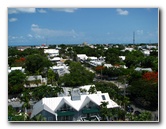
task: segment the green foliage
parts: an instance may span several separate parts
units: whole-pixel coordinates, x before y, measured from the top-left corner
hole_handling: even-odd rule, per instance
[[[25,65],[25,69],[30,73],[35,74],[37,71],[39,73],[43,71],[44,69],[44,67],[48,67],[51,66],[51,63],[47,58],[37,54],[33,55],[29,55],[26,59]]]
[[[9,73],[8,78],[8,93],[11,94],[11,93],[14,94],[18,94],[22,92],[24,88],[24,86],[23,86],[25,81],[26,75],[20,71],[18,70],[14,70],[16,71],[11,71],[13,72]]]
[[[123,74],[121,70],[122,69],[111,67],[113,68],[107,68],[105,67],[102,72],[103,74],[104,75],[105,75],[109,77],[118,77],[118,76]]]
[[[118,88],[116,85],[110,82],[111,83],[103,82],[97,82],[96,84],[95,82],[96,89],[97,91],[101,91],[103,93],[108,93],[111,99],[116,100],[116,99],[119,95],[120,90]]]
[[[119,58],[120,52],[121,51],[117,48],[109,48],[105,53],[106,58],[106,62],[109,63],[113,64],[111,65],[120,64],[120,62],[121,62]]]
[[[138,115],[132,114],[130,113],[126,114],[126,118],[128,118],[130,122],[131,121],[151,121],[152,119],[152,113],[147,111],[143,111],[145,112],[140,112],[142,113]]]
[[[145,109],[152,110],[156,110],[158,107],[158,84],[154,83],[148,82],[142,79],[137,79],[139,80],[132,81],[131,85],[127,88],[130,94],[130,99],[132,99],[137,106],[142,107]]]
[[[39,87],[35,87],[32,91],[32,97],[33,99],[38,101],[45,97],[57,97],[57,93],[58,93],[62,92],[62,88],[58,87],[59,86],[55,87],[45,86],[41,86]]]
[[[158,58],[154,56],[148,56],[143,59],[145,60],[142,60],[141,65],[143,67],[147,68],[151,68],[155,71],[158,71]]]
[[[66,74],[62,77],[60,77],[59,82],[60,84],[64,83],[65,86],[74,87],[80,86],[82,85],[91,84],[93,81],[94,77],[94,73],[92,73],[87,70],[86,69],[85,67],[81,66],[81,64],[77,62],[71,62],[69,67],[70,69],[70,74]]]
[[[152,117],[152,114],[150,112],[144,111],[146,112],[143,112],[137,116],[134,116],[133,121],[151,121]]]
[[[140,51],[134,51],[130,52],[130,53],[126,55],[126,58],[124,62],[125,62],[127,67],[129,68],[139,66],[140,64],[140,63],[144,57],[143,53]]]
[[[108,118],[110,116],[110,112],[108,108],[107,109],[108,102],[103,102],[105,101],[101,102],[100,107],[100,113],[102,117],[102,120],[105,121],[107,117]]]
[[[23,90],[25,91],[21,94],[20,98],[22,103],[23,101],[24,103],[22,106],[22,108],[25,108],[29,109],[30,107],[30,103],[29,102],[31,97],[32,97],[30,93],[30,92],[29,88],[28,90]]]
[[[8,121],[25,121],[26,119],[25,115],[22,113],[17,113],[15,109],[10,105],[8,107]]]
[[[48,73],[47,79],[48,77],[48,84],[50,82],[53,86],[53,83],[55,80],[56,75],[52,69],[50,69],[49,68]]]
[[[91,94],[97,93],[96,92],[96,88],[93,86],[91,86],[88,92]]]
[[[30,120],[33,121],[46,121],[47,119],[43,116],[40,114],[39,114],[35,116]]]
[[[9,58],[10,56],[14,57],[12,56],[18,56],[20,52],[19,49],[18,51],[16,47],[9,47],[8,50],[8,54]]]

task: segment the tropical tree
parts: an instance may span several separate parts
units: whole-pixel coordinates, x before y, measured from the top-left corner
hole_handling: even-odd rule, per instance
[[[47,120],[46,117],[45,117],[41,114],[39,114],[35,116],[30,120],[33,121],[46,121]]]
[[[20,98],[21,102],[23,102],[22,108],[23,108],[25,113],[27,113],[27,109],[31,108],[30,107],[30,102],[29,104],[31,96],[30,94],[30,90],[29,89],[27,90],[23,90],[25,91],[21,94]]]
[[[129,121],[151,121],[152,119],[152,113],[148,111],[143,111],[145,112],[142,112],[138,115],[133,114],[131,113],[127,113],[126,115],[126,119],[127,117]]]
[[[49,81],[53,86],[54,79],[55,81],[55,74],[53,70],[51,69],[49,69],[48,72],[48,77],[47,75],[48,79],[48,83]]]
[[[86,69],[86,68],[82,66],[79,62],[71,62],[69,67],[70,71],[70,74],[66,74],[62,77],[59,78],[59,84],[64,84],[65,86],[74,87],[80,86],[83,85],[91,84],[93,81],[95,75],[93,75],[95,74],[87,70]]]
[[[96,93],[96,88],[93,86],[91,86],[88,92],[90,93],[88,94],[92,94]]]
[[[103,102],[105,101],[101,102],[100,107],[100,113],[103,121],[108,120],[109,115],[110,117],[110,112],[108,108],[107,109],[108,102]]]
[[[8,93],[11,94],[18,94],[22,92],[24,88],[24,86],[23,86],[25,82],[26,75],[19,70],[14,70],[16,71],[12,71],[12,72],[8,74]]]
[[[8,107],[8,121],[24,121],[28,119],[27,115],[23,113],[20,112],[19,114],[10,104]]]
[[[46,66],[47,68],[52,65],[50,61],[45,57],[42,56],[38,54],[33,54],[35,55],[30,55],[26,57],[25,66],[25,71],[26,69],[29,73],[34,74],[37,72],[39,73],[43,71]]]

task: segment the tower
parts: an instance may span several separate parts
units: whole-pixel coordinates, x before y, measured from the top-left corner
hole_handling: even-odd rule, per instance
[[[133,44],[135,44],[135,32],[133,32]]]

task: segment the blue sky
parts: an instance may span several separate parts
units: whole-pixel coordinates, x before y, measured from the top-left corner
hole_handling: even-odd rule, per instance
[[[53,44],[80,44],[84,42],[87,42],[91,44],[100,43],[133,43],[133,32],[135,32],[135,43],[154,43],[158,42],[158,8],[8,8],[8,45],[40,45],[44,43]]]

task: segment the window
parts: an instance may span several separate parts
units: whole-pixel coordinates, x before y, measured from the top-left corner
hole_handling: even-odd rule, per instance
[[[48,117],[48,121],[53,121],[53,117]]]
[[[106,100],[105,96],[103,95],[102,94],[102,99],[105,100]]]

